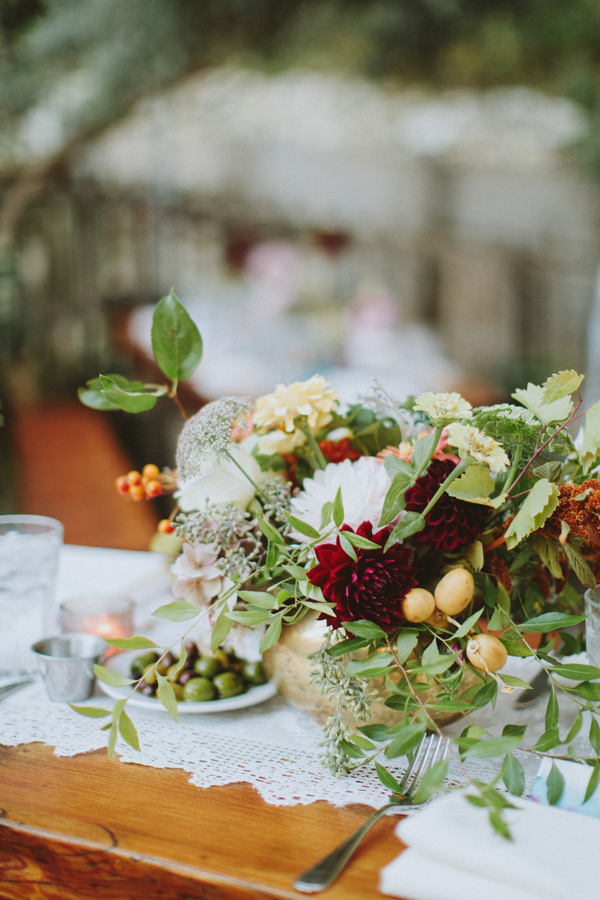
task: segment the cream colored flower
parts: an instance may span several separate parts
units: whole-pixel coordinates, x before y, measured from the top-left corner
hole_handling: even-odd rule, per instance
[[[306,381],[294,383],[288,386],[278,385],[273,393],[263,396],[257,400],[252,417],[254,426],[259,430],[280,429],[290,434],[296,430],[295,420],[301,417],[306,417],[310,430],[315,432],[331,421],[333,411],[339,403],[339,394],[328,386],[323,376],[315,375]]]
[[[505,472],[509,464],[509,459],[500,443],[475,427],[454,422],[447,427],[448,442],[459,450],[461,457],[468,456],[473,460],[485,466],[493,473]]]
[[[277,454],[291,453],[306,442],[306,437],[301,431],[297,430],[289,433],[282,429],[275,429],[264,434],[258,437],[257,444],[258,452],[266,456]]]
[[[438,393],[424,392],[417,397],[414,408],[416,410],[424,411],[435,426],[445,426],[457,420],[472,417],[472,405],[456,392],[448,393],[444,392]]]

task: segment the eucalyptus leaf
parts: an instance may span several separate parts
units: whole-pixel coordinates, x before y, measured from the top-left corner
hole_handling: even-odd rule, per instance
[[[134,683],[132,679],[126,676],[118,674],[103,666],[98,664],[94,664],[93,669],[96,676],[99,680],[111,686],[122,687],[130,685]]]
[[[134,725],[127,713],[123,710],[119,718],[118,723],[119,732],[128,745],[137,751],[140,751],[139,739]]]
[[[551,805],[556,805],[560,799],[564,791],[565,783],[564,777],[553,761],[546,780],[546,791],[548,803]]]
[[[151,649],[158,646],[154,641],[144,636],[132,636],[127,638],[105,638],[105,642],[117,649],[124,650]]]
[[[110,711],[101,707],[78,706],[70,703],[68,705],[78,714],[91,718],[103,718],[110,715]]]
[[[154,611],[152,615],[158,618],[170,621],[182,622],[195,618],[203,612],[201,608],[182,599],[178,599],[170,603],[159,607]]]

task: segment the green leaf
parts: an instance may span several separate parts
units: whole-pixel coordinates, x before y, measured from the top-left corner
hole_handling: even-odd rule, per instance
[[[331,521],[333,509],[333,501],[326,501],[323,505],[321,509],[321,519],[320,526],[323,530]]]
[[[565,783],[564,777],[553,761],[552,765],[546,781],[546,791],[548,803],[551,805],[555,805],[560,799],[564,791]]]
[[[413,511],[408,511],[394,528],[389,537],[384,548],[385,553],[391,546],[412,535],[422,531],[426,524],[425,519],[421,514]]]
[[[273,620],[266,630],[260,644],[260,652],[263,653],[265,652],[277,643],[281,635],[282,627],[282,620],[279,616]]]
[[[339,541],[341,549],[350,557],[355,561],[357,561],[357,555],[355,550],[353,546],[349,540],[345,532],[341,532],[339,535]]]
[[[99,680],[111,686],[120,687],[131,685],[135,682],[130,678],[126,676],[118,674],[98,664],[94,664],[93,669],[96,676]]]
[[[600,451],[600,401],[597,401],[587,412],[585,418],[585,424],[583,430],[583,436],[580,454],[581,462],[585,473],[587,473],[595,461]]]
[[[257,516],[257,523],[261,531],[269,541],[281,546],[285,546],[285,540],[279,532],[262,516]]]
[[[561,743],[558,727],[556,725],[543,733],[535,744],[532,749],[542,752],[546,752],[560,745]]]
[[[256,607],[263,609],[271,610],[274,606],[276,601],[273,595],[268,592],[258,591],[238,591],[237,596],[244,601]]]
[[[161,371],[174,382],[188,380],[195,371],[201,361],[203,350],[202,340],[197,327],[174,293],[172,291],[159,302],[154,310],[151,334],[154,357]]]
[[[237,611],[236,610],[225,613],[233,621],[245,625],[249,627],[253,627],[264,624],[270,617],[269,613],[264,610],[251,610]]]
[[[360,726],[358,730],[368,738],[376,742],[384,741],[388,739],[390,732],[390,727],[382,724],[374,724],[372,725]]]
[[[600,729],[597,722],[596,718],[592,715],[592,719],[589,732],[589,740],[592,747],[596,755],[600,757]]]
[[[365,678],[380,677],[387,674],[393,670],[394,666],[393,656],[388,653],[377,653],[363,660],[352,660],[347,663],[346,668],[346,673],[352,677],[360,677]]]
[[[326,649],[326,654],[334,659],[347,653],[351,653],[358,649],[361,649],[367,646],[372,642],[368,639],[355,637],[347,640],[341,641]]]
[[[547,425],[555,423],[561,423],[566,420],[573,410],[573,404],[569,396],[547,403],[545,397],[545,390],[540,386],[529,383],[526,389],[517,389],[511,396],[532,412],[543,425]]]
[[[529,539],[529,543],[535,550],[544,566],[550,571],[554,578],[562,579],[562,571],[559,560],[559,554],[558,545],[555,541],[550,541],[541,534],[532,534]]]
[[[573,615],[557,612],[548,612],[535,617],[517,626],[520,633],[546,633],[561,628],[569,627],[580,623],[585,620],[585,615]]]
[[[173,687],[169,679],[165,676],[157,673],[158,688],[157,693],[158,700],[174,720],[178,722],[178,706]]]
[[[461,655],[461,650],[454,653],[447,653],[441,654],[437,660],[418,667],[418,671],[422,672],[429,675],[434,675],[441,674],[453,665],[457,658]]]
[[[583,717],[581,709],[578,709],[575,719],[564,740],[563,743],[567,744],[571,742],[580,731],[582,727],[583,723]]]
[[[544,383],[543,387],[544,389],[543,399],[545,404],[550,404],[557,400],[567,397],[578,389],[584,379],[584,375],[580,375],[574,370],[564,370],[550,376]]]
[[[201,608],[182,599],[178,599],[170,603],[159,607],[151,614],[155,617],[169,621],[177,621],[175,622],[187,621],[196,617],[204,611]]]
[[[512,549],[533,531],[541,527],[558,505],[559,493],[558,487],[545,479],[541,479],[536,482],[521,506],[518,512],[505,533],[506,545],[508,549]]]
[[[420,469],[423,463],[427,461],[432,455],[435,449],[436,443],[436,433],[432,432],[418,439],[414,444],[411,455],[411,463],[415,471]]]
[[[513,736],[518,737],[520,742],[523,738],[527,729],[527,725],[521,725],[509,723],[503,727],[502,734],[504,736]]]
[[[386,789],[398,794],[402,793],[401,788],[399,783],[390,772],[386,769],[376,760],[375,761],[376,770],[380,781]]]
[[[345,531],[344,535],[353,547],[357,547],[363,549],[371,549],[380,550],[380,544],[370,540],[367,538],[349,531]]]
[[[342,739],[340,742],[340,747],[343,753],[347,756],[351,758],[363,758],[365,754],[362,749],[352,742],[347,740]]]
[[[386,632],[378,625],[369,621],[363,620],[353,622],[345,622],[344,625],[345,630],[359,637],[371,640],[385,640],[387,636]]]
[[[471,758],[484,759],[491,758],[502,755],[511,751],[519,745],[521,738],[519,735],[504,735],[500,737],[494,737],[478,741],[466,750],[465,756]]]
[[[340,528],[344,520],[344,510],[342,498],[341,487],[337,491],[335,497],[332,510],[333,520],[337,528]]]
[[[558,724],[559,712],[558,703],[554,687],[552,684],[545,714],[545,727],[547,731]]]
[[[467,618],[460,626],[452,636],[453,639],[457,639],[467,634],[478,620],[481,616],[483,612],[483,608],[482,608]]]
[[[105,638],[106,643],[118,649],[125,650],[150,649],[155,648],[158,646],[154,641],[144,636],[134,636],[127,638]]]
[[[389,477],[393,480],[397,474],[402,473],[412,478],[413,474],[413,468],[409,463],[402,459],[389,454],[384,457],[384,467]]]
[[[102,718],[110,715],[110,711],[104,708],[90,707],[79,706],[69,703],[68,705],[78,714],[91,718]]]
[[[596,583],[596,579],[589,565],[578,550],[568,541],[562,546],[570,566],[581,583],[587,587],[593,588]]]
[[[288,513],[286,513],[287,520],[294,529],[301,534],[309,538],[318,539],[320,536],[319,532],[311,525]]]
[[[419,632],[416,630],[407,628],[403,628],[399,633],[396,646],[396,651],[399,663],[403,666],[419,641]]]
[[[412,473],[398,472],[393,479],[384,500],[381,516],[377,527],[382,527],[391,523],[405,506],[404,498],[406,490],[412,482]]]
[[[501,776],[508,791],[515,796],[522,796],[525,789],[525,777],[523,767],[520,762],[513,754],[509,752],[504,759],[501,771]]]
[[[492,505],[489,500],[496,487],[496,483],[485,466],[475,465],[470,465],[463,474],[454,481],[447,490],[446,493],[454,498],[483,505]]]
[[[448,760],[440,760],[429,767],[421,777],[417,790],[413,796],[412,801],[415,804],[420,804],[426,802],[432,795],[441,791],[447,776],[448,764]]]
[[[148,390],[144,385],[144,390],[136,391],[124,389],[113,379],[107,376],[99,375],[103,393],[107,401],[112,404],[112,408],[117,408],[132,413],[147,411],[155,406],[158,398],[166,393],[166,388],[162,387],[157,388],[153,386]]]
[[[211,634],[211,648],[213,655],[228,635],[233,623],[227,614],[229,609],[224,605],[217,618]]]
[[[474,571],[476,572],[480,571],[483,567],[485,559],[484,556],[483,545],[481,541],[477,540],[467,546],[463,552],[464,557]]]
[[[586,700],[594,702],[600,702],[600,683],[596,682],[583,682],[576,686],[569,688],[570,692]]]
[[[384,751],[386,758],[393,758],[404,755],[408,755],[420,742],[425,732],[425,725],[420,723],[404,725],[395,735]]]
[[[530,685],[525,681],[515,676],[511,676],[498,672],[497,674],[503,682],[509,686],[517,688],[525,689],[529,689]]]
[[[572,663],[558,663],[552,666],[552,671],[561,676],[570,680],[585,681],[600,679],[600,668],[591,665]]]
[[[599,783],[600,783],[600,763],[595,763],[585,792],[583,803],[585,804],[595,793]]]
[[[140,747],[137,732],[133,723],[125,711],[124,709],[119,717],[118,724],[119,732],[125,741],[135,750],[140,752]]]
[[[118,734],[118,723],[114,719],[110,727],[109,735],[107,745],[107,751],[109,759],[113,760]]]

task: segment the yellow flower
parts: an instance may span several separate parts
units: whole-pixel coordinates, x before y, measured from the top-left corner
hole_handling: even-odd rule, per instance
[[[296,430],[295,420],[301,417],[305,418],[310,429],[314,434],[332,420],[332,412],[339,404],[339,394],[328,386],[323,376],[314,375],[307,381],[294,383],[288,386],[278,385],[274,392],[258,399],[255,406],[252,419],[256,430],[263,431],[279,429],[291,435]]]
[[[414,409],[424,411],[435,426],[444,426],[459,419],[469,418],[472,413],[472,405],[458,393],[454,392],[450,393],[442,392],[438,393],[424,392],[417,397]]]
[[[493,473],[505,472],[509,464],[509,459],[500,443],[475,427],[454,422],[447,427],[448,442],[459,450],[461,457],[466,455],[475,461],[485,466]]]

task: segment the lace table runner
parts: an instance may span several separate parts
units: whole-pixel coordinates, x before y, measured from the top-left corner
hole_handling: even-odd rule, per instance
[[[190,782],[202,788],[238,782],[251,783],[265,801],[273,805],[309,804],[321,799],[340,807],[355,802],[379,807],[390,794],[381,784],[371,764],[344,778],[335,778],[319,761],[321,728],[308,714],[292,708],[278,697],[256,706],[231,712],[182,716],[177,725],[166,712],[132,708],[128,710],[137,728],[142,749],[138,753],[119,739],[116,752],[122,761],[160,768],[179,768],[188,773]],[[80,717],[65,704],[50,702],[41,683],[37,682],[0,701],[0,744],[14,746],[38,741],[53,747],[56,756],[70,756],[106,747],[107,734],[100,729],[104,721]],[[137,566],[135,584],[131,583],[130,553],[92,548],[65,548],[62,594],[85,588],[92,567],[96,583],[104,582],[108,563],[112,575],[111,590],[128,580],[127,588],[137,601],[137,627],[150,632],[158,640],[156,620],[150,620],[150,612],[168,597],[168,584],[163,566],[156,570],[155,554],[132,555]],[[495,734],[500,734],[505,723],[531,724],[527,737],[531,745],[544,729],[544,701],[524,710],[513,710],[514,695],[500,695],[495,710],[490,707],[478,711],[474,719]],[[501,760],[474,760],[467,763],[470,776],[488,781],[497,773]],[[534,659],[511,660],[511,673],[530,681],[539,668]],[[530,754],[520,753],[526,774],[526,791],[530,790],[540,761]],[[398,777],[406,764],[406,759],[382,760],[383,764]],[[464,783],[464,773],[457,764],[450,763],[450,781]],[[102,695],[89,701],[90,705],[111,707],[112,701]],[[463,719],[445,730],[455,736],[466,726]],[[565,727],[572,721],[572,709],[562,708]]]
[[[122,761],[162,768],[180,768],[187,772],[192,783],[202,788],[245,781],[254,786],[265,801],[274,805],[308,804],[323,799],[337,806],[360,802],[377,807],[386,801],[388,794],[370,765],[344,778],[336,778],[325,769],[319,760],[321,729],[308,715],[287,705],[281,698],[276,697],[260,705],[232,712],[183,716],[177,724],[164,712],[132,708],[130,712],[139,734],[141,751],[137,752],[120,740],[116,751]],[[106,720],[93,720],[76,714],[65,704],[50,702],[41,683],[34,684],[0,701],[0,743],[13,746],[37,741],[52,746],[57,756],[71,756],[104,747],[108,736],[99,727]],[[478,712],[478,723],[498,734],[507,722],[532,724],[531,744],[535,739],[534,734],[543,731],[544,701],[527,710],[513,710],[511,697],[501,696],[495,711],[488,709]],[[469,775],[488,780],[496,773],[499,760],[469,761]],[[539,760],[524,752],[521,756],[526,772],[528,791],[532,785]],[[382,762],[398,776],[406,763],[405,757]],[[460,782],[465,779],[458,766],[451,763],[450,781]],[[465,725],[464,721],[448,726],[447,733],[458,734]],[[94,697],[89,704],[111,706],[108,698]]]

